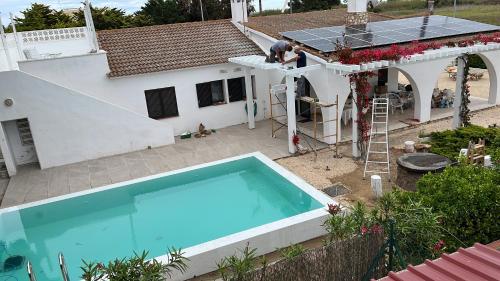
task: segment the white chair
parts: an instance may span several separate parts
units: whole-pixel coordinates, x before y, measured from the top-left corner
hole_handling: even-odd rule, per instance
[[[400,109],[402,114],[403,114],[404,111],[403,106],[404,108],[404,103],[398,95],[393,93],[390,93],[389,96],[389,104],[391,108],[391,113],[394,114],[394,109]]]

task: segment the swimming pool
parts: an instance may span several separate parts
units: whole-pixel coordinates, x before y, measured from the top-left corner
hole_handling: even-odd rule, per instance
[[[9,256],[20,255],[31,261],[39,281],[52,281],[61,280],[56,257],[60,251],[64,253],[71,280],[79,280],[81,260],[106,262],[113,259],[130,256],[133,252],[149,251],[149,256],[164,260],[167,247],[183,248],[190,260],[189,272],[177,278],[198,275],[215,269],[215,265],[223,256],[233,254],[236,248],[242,248],[247,241],[262,254],[286,245],[313,238],[324,233],[321,225],[326,214],[323,206],[333,201],[259,152],[108,186],[87,191],[6,209],[0,211],[0,263]],[[0,281],[27,280],[25,266],[18,269],[0,273]]]

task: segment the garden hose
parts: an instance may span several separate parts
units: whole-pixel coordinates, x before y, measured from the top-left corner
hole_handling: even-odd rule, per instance
[[[257,114],[257,104],[254,100],[253,102],[254,108],[254,116],[258,115]],[[245,106],[245,112],[248,113],[248,108],[246,103]]]

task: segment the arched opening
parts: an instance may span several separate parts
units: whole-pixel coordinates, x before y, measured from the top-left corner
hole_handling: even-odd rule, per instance
[[[453,58],[449,63],[441,73],[440,73],[433,91],[431,106],[431,120],[452,116],[456,105],[452,104],[456,95],[460,95],[461,93],[457,91],[457,78],[458,72],[457,65],[458,58]],[[490,79],[490,71],[481,56],[475,55],[469,55],[469,66],[468,82],[470,94],[469,100],[470,98],[469,110],[479,110],[490,106],[488,100],[490,96],[490,90],[491,86]]]

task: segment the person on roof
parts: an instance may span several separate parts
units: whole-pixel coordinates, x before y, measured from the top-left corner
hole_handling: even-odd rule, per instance
[[[304,67],[307,65],[306,56],[305,52],[298,46],[294,46],[293,50],[296,56],[293,57],[286,61],[282,62],[282,64],[287,64],[291,62],[296,61],[296,67],[299,68]]]
[[[273,63],[277,61],[281,63],[285,61],[284,59],[286,50],[287,51],[291,52],[293,48],[289,42],[282,40],[280,40],[271,46],[269,55],[266,59],[266,62]]]
[[[293,49],[295,56],[286,61],[282,62],[283,65],[296,61],[296,67],[298,68],[305,67],[307,64],[307,60],[305,52],[298,46],[295,46]],[[298,96],[303,97],[301,96],[306,96],[306,79],[303,75],[301,77],[297,79],[297,92]]]

